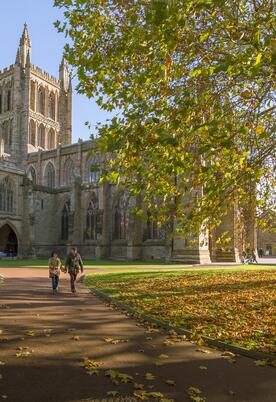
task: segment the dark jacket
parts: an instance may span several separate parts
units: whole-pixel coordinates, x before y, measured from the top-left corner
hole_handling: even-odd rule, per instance
[[[68,255],[65,262],[65,267],[69,274],[78,274],[80,270],[83,272],[83,262],[81,257],[79,253],[78,252],[75,256],[71,254]]]

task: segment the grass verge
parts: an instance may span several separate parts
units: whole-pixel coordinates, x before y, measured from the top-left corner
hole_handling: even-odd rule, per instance
[[[99,290],[135,308],[139,311],[160,319],[174,326],[178,326],[189,330],[198,335],[203,335],[250,350],[256,350],[275,355],[275,328],[276,266],[260,267],[243,266],[227,269],[202,269],[170,271],[125,272],[117,273],[94,274],[86,276],[86,284]]]

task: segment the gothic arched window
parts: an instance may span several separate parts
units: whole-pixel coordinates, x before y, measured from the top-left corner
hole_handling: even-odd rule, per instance
[[[118,206],[115,207],[114,218],[114,231],[113,235],[114,239],[121,239],[121,212]]]
[[[61,219],[61,239],[64,240],[68,240],[69,236],[69,223],[70,205],[70,201],[66,201],[64,205],[62,210]]]
[[[11,90],[9,90],[11,89],[7,90],[6,99],[6,111],[10,111],[11,109]]]
[[[45,184],[48,188],[52,188],[52,190],[55,186],[55,169],[52,163],[50,162],[49,162],[46,167],[44,176],[44,180]]]
[[[86,230],[85,235],[86,233],[86,239],[95,240],[101,235],[102,231],[102,211],[99,210],[98,203],[95,201],[91,200],[91,201],[87,210],[86,219]]]
[[[0,184],[0,210],[5,212],[12,213],[13,211],[14,198],[13,187],[12,183],[8,177],[6,177]]]
[[[42,148],[45,148],[45,128],[43,124],[40,124],[40,125],[38,129],[38,146]]]
[[[49,95],[48,102],[48,115],[51,119],[55,120],[55,97],[54,93],[52,93]]]
[[[48,137],[48,149],[51,149],[55,148],[55,132],[52,128],[49,130]]]
[[[94,157],[88,161],[87,168],[87,172],[88,182],[91,183],[97,183],[100,177],[100,170],[98,162],[96,158]]]
[[[153,239],[160,239],[164,237],[164,234],[162,234],[162,231],[157,222],[153,217],[150,211],[147,211],[147,216],[146,227],[144,233],[144,240]]]
[[[45,110],[44,104],[45,106],[45,99],[44,90],[41,86],[38,91],[37,107],[37,111],[42,114],[44,114],[44,108]]]
[[[3,125],[2,126],[2,134],[1,136],[4,142],[5,148],[8,145],[9,141],[9,125],[8,121],[4,121]]]
[[[29,143],[34,146],[36,146],[36,129],[35,122],[32,120],[30,120],[29,129]]]
[[[31,81],[31,87],[30,102],[30,106],[33,111],[35,111],[35,82],[33,81]]]
[[[64,166],[64,185],[70,186],[72,184],[74,177],[74,163],[70,157],[65,163]]]
[[[113,223],[113,238],[116,239],[126,239],[128,223],[128,198],[124,196],[122,196],[117,203],[114,210]]]

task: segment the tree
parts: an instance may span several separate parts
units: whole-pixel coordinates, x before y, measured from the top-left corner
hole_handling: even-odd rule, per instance
[[[273,120],[275,89],[273,78],[273,63],[275,59],[276,43],[273,37],[273,0],[234,0],[230,1],[214,0],[146,0],[142,1],[106,0],[56,0],[55,5],[64,9],[64,22],[55,22],[58,29],[66,34],[70,41],[65,47],[65,55],[78,76],[78,90],[90,97],[95,97],[102,108],[117,113],[114,118],[98,127],[98,145],[101,150],[110,154],[108,169],[102,178],[127,187],[132,195],[140,195],[152,214],[162,223],[176,219],[178,230],[196,234],[202,226],[211,229],[220,223],[222,217],[234,204],[245,208],[249,205],[254,218],[264,214],[273,204],[274,157],[275,144]]]

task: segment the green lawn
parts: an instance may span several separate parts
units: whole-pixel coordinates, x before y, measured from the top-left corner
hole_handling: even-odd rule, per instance
[[[103,268],[113,268],[120,267],[124,268],[143,267],[156,267],[154,266],[174,267],[174,268],[180,265],[182,266],[186,264],[158,262],[151,262],[135,261],[131,262],[127,261],[122,261],[100,260],[84,260],[85,267],[90,268],[100,267]],[[48,266],[48,259],[16,259],[12,260],[6,259],[0,259],[0,267],[35,267],[40,268]]]
[[[190,330],[197,335],[206,335],[224,342],[270,353],[276,353],[275,344],[275,332],[276,266],[238,266],[221,269],[215,268],[178,270],[170,271],[125,272],[117,273],[100,273],[88,275],[85,282],[89,287],[94,287],[124,302],[140,311],[165,321],[173,325],[182,327]]]

